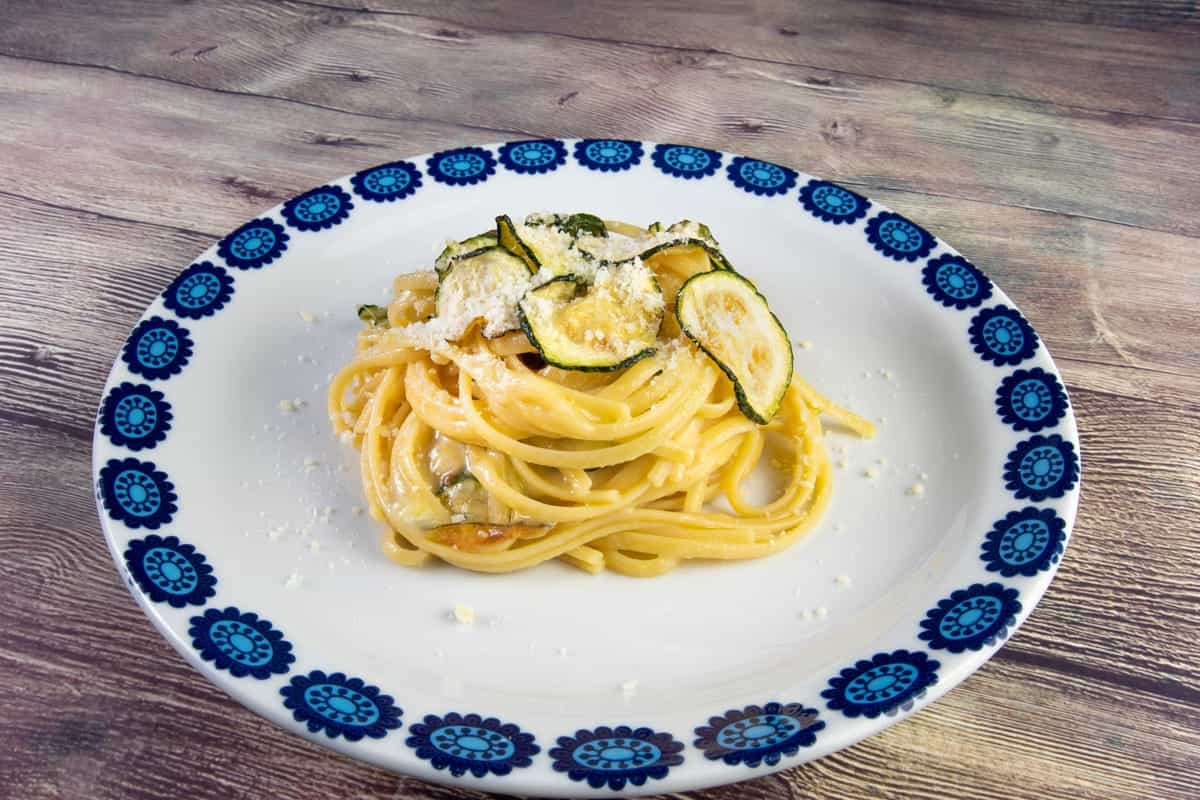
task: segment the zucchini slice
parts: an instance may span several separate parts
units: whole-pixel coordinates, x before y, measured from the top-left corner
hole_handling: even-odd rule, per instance
[[[440,277],[435,297],[436,317],[450,321],[451,328],[460,335],[477,320],[484,319],[484,336],[492,338],[517,329],[517,321],[512,309],[529,285],[530,271],[525,262],[500,246],[493,246],[451,260],[446,270]]]
[[[486,491],[474,476],[464,471],[457,476],[439,492],[443,503],[451,514],[464,520],[473,522],[486,521],[488,517],[488,496]]]
[[[518,317],[522,328],[547,363],[563,369],[582,371],[609,371],[627,367],[655,352],[655,343],[663,320],[664,300],[652,271],[637,259],[619,264],[600,266],[591,284],[583,284],[572,275],[561,276],[527,292],[518,305]]]
[[[676,248],[700,248],[704,250],[708,257],[712,269],[734,271],[732,266],[728,260],[712,241],[693,237],[682,237],[657,244],[645,250],[638,255],[644,260],[650,258],[659,253]]]
[[[722,269],[733,270],[732,266],[721,250],[718,242],[710,229],[706,224],[685,219],[672,224],[666,230],[671,233],[675,233],[687,239],[690,243],[699,244],[706,249],[714,269]]]
[[[373,326],[388,326],[388,312],[387,307],[373,304],[363,304],[358,306],[357,311],[357,315],[359,319]]]
[[[443,274],[453,259],[467,254],[498,245],[495,231],[488,231],[457,242],[448,243],[439,255],[435,261],[435,269],[439,277]]]
[[[681,328],[725,373],[733,383],[740,409],[748,418],[760,424],[766,424],[774,417],[790,385],[793,366],[793,355],[787,333],[769,308],[766,300],[747,279],[731,271],[719,270],[698,274],[687,280],[677,294],[675,312]]]
[[[646,248],[646,242],[640,239],[624,236],[600,237],[585,235],[578,238],[574,244],[587,260],[603,264],[614,264],[628,261],[640,255]]]
[[[647,237],[638,238],[626,237],[610,237],[604,238],[584,236],[576,240],[577,247],[586,256],[603,263],[613,263],[628,260],[635,256],[645,260],[657,254],[677,248],[702,249],[708,256],[704,269],[734,269],[721,251],[707,226],[684,220],[663,230],[661,223],[652,223]]]
[[[610,237],[604,238],[585,236],[578,239],[576,244],[582,254],[591,260],[609,264],[627,261],[635,257],[646,260],[662,252],[677,248],[700,249],[708,256],[703,269],[732,269],[727,259],[711,242],[697,238],[668,236],[665,240],[658,238],[663,234],[657,234],[653,238],[643,239],[624,237]]]
[[[653,249],[644,259],[645,263],[653,269],[665,298],[674,298],[685,281],[697,274],[713,270],[714,266],[707,250],[700,246],[688,244],[671,244],[665,247]],[[662,333],[668,337],[676,337],[681,333],[675,315],[667,315],[664,319]]]
[[[531,272],[535,273],[544,267],[554,277],[570,272],[573,252],[577,257],[580,253],[573,248],[575,239],[552,224],[518,225],[506,214],[496,218],[496,234],[499,245],[523,260]]]

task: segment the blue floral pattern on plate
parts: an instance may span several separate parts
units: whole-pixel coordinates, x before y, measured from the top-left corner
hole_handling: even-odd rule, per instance
[[[486,148],[466,147],[380,165],[289,199],[275,212],[245,224],[218,242],[217,256],[190,265],[162,294],[165,311],[138,324],[120,356],[136,378],[118,374],[97,415],[101,465],[95,486],[106,531],[123,558],[129,584],[149,601],[189,611],[171,615],[176,637],[185,631],[209,674],[227,672],[226,684],[281,692],[272,717],[288,714],[322,739],[379,739],[400,728],[403,711],[389,694],[348,674],[295,669],[293,645],[270,621],[236,607],[208,607],[218,582],[204,555],[167,533],[176,521],[191,525],[191,509],[180,519],[176,489],[163,470],[111,447],[149,452],[171,435],[177,440],[185,389],[154,390],[193,360],[193,339],[216,325],[186,322],[214,316],[257,279],[234,275],[234,269],[260,269],[318,237],[295,233],[331,229],[366,207],[413,196],[429,177],[448,186],[480,185],[501,169],[527,177],[558,172],[553,181],[567,181],[571,157],[589,171],[625,174],[648,159],[657,173],[697,183],[722,171],[736,188],[779,205],[776,211],[818,218],[863,255],[862,234],[880,255],[876,266],[910,261],[921,282],[907,287],[965,315],[925,308],[969,329],[970,347],[996,367],[995,408],[1011,441],[1028,436],[1011,450],[1002,469],[1007,495],[1034,502],[1066,496],[1079,484],[1077,445],[1052,432],[1070,415],[1066,393],[1032,329],[1017,311],[993,300],[999,290],[967,259],[944,252],[936,238],[922,227],[833,182],[805,178],[781,165],[696,147],[612,139],[529,139]],[[852,738],[872,727],[850,725],[849,719],[871,720],[912,708],[939,679],[941,653],[980,652],[1005,640],[1062,555],[1072,499],[1051,509],[1020,503],[986,529],[993,516],[975,522],[985,534],[978,553],[986,571],[954,581],[934,607],[915,608],[908,647],[851,662],[828,680],[815,709],[799,703],[739,704],[693,728],[698,760],[748,768],[777,767],[788,758],[801,759]],[[659,727],[591,726],[540,747],[533,734],[494,717],[452,712],[428,715],[382,744],[411,766],[418,758],[447,778],[471,775],[486,781],[530,769],[544,746],[562,787],[577,783],[622,794],[669,776],[686,779],[684,743]],[[151,454],[179,479],[184,467],[164,462],[182,439]],[[729,192],[721,178],[692,188]],[[725,199],[765,208],[766,200],[737,200],[737,190]],[[241,301],[222,320],[247,313]],[[1008,587],[1016,576],[1036,579]],[[189,488],[188,504],[200,501]]]
[[[592,730],[580,729],[572,736],[563,736],[558,738],[556,747],[549,749],[554,771],[565,772],[572,781],[585,781],[593,788],[607,787],[620,792],[628,783],[638,786],[644,785],[648,778],[659,779],[666,777],[670,768],[683,762],[682,750],[684,746],[668,733],[655,731],[645,727],[634,729],[628,726],[609,727],[601,726]]]
[[[1067,397],[1063,388],[1055,376],[1039,367],[1029,370],[1018,370],[1003,380],[997,391],[995,402],[999,413],[1003,421],[1018,431],[1037,432],[1054,426],[1063,418],[1067,409]]]
[[[226,270],[207,261],[192,265],[178,276],[163,293],[164,306],[181,318],[200,319],[213,314],[224,307],[233,294],[233,279]]]
[[[786,167],[772,163],[739,156],[733,158],[727,168],[727,176],[733,184],[747,192],[760,196],[772,196],[786,193],[796,185],[798,173]]]
[[[452,712],[442,717],[427,715],[422,722],[411,725],[406,744],[414,749],[418,757],[428,761],[438,770],[448,769],[453,776],[459,777],[469,772],[480,779],[488,774],[507,775],[514,769],[531,766],[532,756],[541,751],[532,734],[521,731],[519,727],[491,717],[485,719],[476,714],[462,715]]]
[[[860,660],[829,680],[829,687],[821,692],[831,710],[839,710],[848,717],[866,716],[873,719],[881,714],[894,715],[899,709],[910,710],[914,700],[922,696],[928,686],[935,684],[940,663],[923,652],[901,649],[888,653],[878,653],[869,660]]]
[[[720,167],[722,158],[720,153],[712,150],[684,145],[661,144],[656,146],[652,154],[652,161],[657,168],[666,174],[683,179],[699,179],[713,175]]]
[[[423,184],[418,167],[406,161],[396,161],[379,165],[359,172],[351,177],[351,185],[357,195],[367,200],[377,202],[390,202],[410,196]]]
[[[953,592],[950,596],[939,601],[938,606],[930,610],[920,624],[922,630],[918,636],[934,649],[944,649],[952,653],[960,653],[967,649],[977,651],[1004,638],[1021,609],[1017,590],[996,583],[978,584]]]
[[[427,161],[427,171],[436,181],[454,186],[464,186],[484,182],[495,172],[496,161],[489,150],[478,147],[466,147],[434,153]]]
[[[1025,576],[1031,577],[1048,568],[1057,561],[1062,552],[1065,539],[1065,522],[1051,509],[1040,509],[1030,506],[1017,511],[1010,512],[1002,519],[996,522],[983,543],[981,557],[989,571],[998,572],[1005,577]]]
[[[147,385],[124,382],[111,390],[105,399],[100,412],[101,433],[109,438],[114,445],[127,447],[134,451],[153,448],[165,438],[172,418],[171,407],[162,393]]]
[[[1007,489],[1013,492],[1017,499],[1027,499],[1037,502],[1061,497],[1074,486],[1079,474],[1079,464],[1074,445],[1057,434],[1047,436],[1037,435],[1018,444],[1009,455],[1005,466],[1004,477]]]
[[[1029,323],[1014,309],[1002,305],[980,311],[971,321],[969,332],[970,342],[981,357],[997,366],[1016,365],[1033,356],[1037,349],[1038,339]]]
[[[813,179],[801,188],[799,198],[802,205],[814,216],[823,221],[835,224],[849,224],[865,217],[872,204],[868,199],[861,195],[831,182]]]
[[[574,147],[575,158],[583,166],[594,171],[613,172],[627,170],[640,162],[644,152],[640,142],[629,140],[601,139],[585,139],[576,143]]]
[[[562,142],[555,139],[540,139],[509,142],[499,148],[499,160],[508,170],[522,174],[544,174],[555,170],[567,162],[567,151]]]
[[[188,331],[174,321],[155,316],[138,324],[123,347],[122,356],[130,371],[152,380],[165,379],[180,372],[190,359],[192,352],[192,341]]]
[[[402,710],[395,705],[393,698],[358,678],[350,678],[339,672],[328,674],[315,670],[305,675],[297,675],[279,691],[285,698],[283,705],[292,711],[295,720],[306,724],[309,731],[313,733],[324,731],[329,738],[343,737],[348,741],[358,741],[365,737],[382,739],[389,731],[400,727]]]
[[[899,261],[912,262],[927,257],[936,245],[936,239],[926,230],[896,213],[885,211],[868,220],[866,227],[866,236],[875,249],[887,257]]]
[[[317,231],[331,228],[346,220],[354,206],[349,194],[336,185],[325,185],[313,189],[290,199],[283,204],[282,215],[289,226],[302,231]]]
[[[960,256],[949,254],[944,254],[929,261],[922,271],[922,280],[929,294],[942,305],[962,310],[971,307],[977,307],[992,296],[992,282],[970,262]]]
[[[251,612],[242,612],[232,606],[221,610],[210,608],[202,615],[191,617],[189,631],[193,646],[204,660],[211,662],[218,669],[227,670],[235,677],[241,678],[248,675],[260,680],[288,672],[295,659],[291,652],[292,646],[270,622]]]
[[[130,457],[123,460],[111,459],[100,471],[100,490],[104,505],[112,519],[119,521],[131,528],[145,528],[153,530],[171,521],[177,508],[174,487],[164,472],[158,470],[152,462],[143,462]]]
[[[825,728],[825,723],[819,720],[817,711],[796,703],[783,704],[771,702],[763,706],[753,705],[740,709],[729,709],[724,715],[711,717],[707,724],[696,728],[694,745],[703,751],[706,758],[734,765],[741,763],[753,768],[764,762],[770,766],[777,764],[783,756],[795,756],[801,747],[809,747],[815,743],[817,732]]]
[[[178,609],[189,605],[203,606],[215,593],[216,578],[204,555],[198,552],[192,544],[183,543],[175,536],[161,537],[154,533],[143,538],[129,541],[123,555],[129,573],[145,595],[153,602],[165,602]]]
[[[266,217],[253,220],[243,225],[220,241],[218,247],[218,255],[231,267],[244,270],[257,269],[273,262],[286,251],[289,237],[281,225]]]

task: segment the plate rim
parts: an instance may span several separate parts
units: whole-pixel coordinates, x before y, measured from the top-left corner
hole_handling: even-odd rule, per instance
[[[1072,447],[1077,478],[1060,496],[1036,500],[1016,498],[1012,503],[1051,509],[1063,523],[1057,557],[1033,575],[1020,575],[1020,606],[992,644],[953,654],[921,644],[928,657],[940,662],[937,679],[908,701],[910,705],[870,717],[841,715],[818,696],[805,698],[804,704],[818,710],[825,725],[817,746],[803,746],[772,763],[768,760],[753,765],[712,759],[693,743],[694,731],[671,731],[686,757],[681,764],[672,764],[660,779],[620,786],[621,795],[629,796],[691,790],[749,780],[814,760],[873,736],[938,700],[980,668],[1017,632],[1040,602],[1061,565],[1072,536],[1082,489],[1083,463],[1078,428],[1066,384],[1045,343],[1039,336],[1032,354],[1015,365],[1022,370],[1039,367],[1051,376],[1063,395],[1063,414],[1050,429]],[[606,782],[596,786],[550,769],[513,769],[505,775],[457,776],[416,756],[412,747],[396,741],[386,753],[339,737],[323,736],[294,721],[281,701],[269,706],[251,693],[238,691],[239,682],[212,665],[160,614],[163,608],[139,588],[126,563],[122,542],[171,533],[170,528],[129,528],[107,512],[101,476],[107,458],[118,456],[139,459],[147,454],[115,446],[101,429],[104,405],[125,371],[121,356],[130,337],[123,340],[105,381],[93,430],[91,476],[102,532],[119,575],[150,622],[194,670],[244,707],[283,730],[356,759],[396,772],[444,785],[538,796],[591,796],[614,793]],[[452,153],[485,152],[491,168],[480,180],[503,168],[523,176],[545,174],[568,164],[610,174],[627,174],[630,167],[650,160],[659,171],[682,179],[723,178],[752,195],[763,196],[762,186],[739,185],[733,171],[734,164],[750,162],[771,166],[792,177],[783,190],[766,194],[795,202],[819,219],[824,208],[811,206],[803,192],[814,183],[831,186],[867,202],[866,210],[841,230],[863,228],[883,214],[909,221],[880,202],[795,169],[723,151],[643,140],[546,138],[471,145],[396,159],[383,164],[408,163],[419,171],[412,192],[425,180],[434,180],[429,171],[437,157]],[[250,219],[282,220],[284,207],[321,186],[335,186],[352,193],[355,201],[368,202],[355,192],[355,179],[384,165],[375,165],[326,182],[257,213]],[[637,147],[638,159],[624,166],[587,163],[586,142],[622,143]],[[681,174],[663,156],[664,148],[682,148],[716,156],[716,167],[705,175]],[[513,146],[529,142],[550,143],[559,164],[541,172],[512,160]],[[1017,306],[1000,287],[984,277],[993,292],[969,310],[971,314],[1006,306],[1024,321]],[[964,257],[943,239],[929,234],[933,244],[911,269],[944,256]],[[213,263],[234,267],[219,260],[215,249],[232,234],[227,234],[190,260],[180,273],[201,262],[211,250]],[[387,733],[390,738],[404,740],[421,717],[405,712],[403,725]],[[131,328],[131,334],[154,314],[164,293],[156,294]],[[228,599],[184,607],[188,615],[226,606]],[[548,765],[554,741],[539,739],[540,751],[534,758]],[[160,388],[160,382],[132,374],[126,378]],[[1013,577],[987,572],[988,582],[1011,581]],[[290,670],[272,678],[286,683],[298,673]],[[1040,433],[1017,431],[1023,441]]]

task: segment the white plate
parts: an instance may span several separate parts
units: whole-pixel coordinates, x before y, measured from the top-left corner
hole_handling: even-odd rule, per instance
[[[240,702],[287,729],[351,755],[407,774],[512,794],[583,796],[675,791],[747,779],[827,754],[877,732],[938,697],[978,668],[1029,613],[1048,585],[1074,519],[1079,490],[1076,425],[1050,356],[1004,294],[944,243],[874,202],[781,166],[696,148],[612,140],[544,141],[448,151],[362,171],[275,207],[208,250],[148,309],[111,371],[93,445],[97,498],[108,544],[135,597],[163,634],[198,670]],[[516,575],[478,575],[445,566],[411,570],[391,564],[378,549],[379,527],[362,514],[356,454],[332,437],[323,407],[327,380],[352,354],[358,303],[384,301],[394,274],[428,268],[441,242],[484,230],[497,213],[579,209],[631,221],[694,219],[709,223],[735,267],[756,281],[797,343],[796,369],[818,389],[879,423],[875,441],[830,435],[836,469],[832,506],[820,525],[793,548],[769,558],[741,563],[690,564],[655,580],[585,574],[555,562]],[[479,619],[467,628],[448,618],[456,603],[472,605]]]

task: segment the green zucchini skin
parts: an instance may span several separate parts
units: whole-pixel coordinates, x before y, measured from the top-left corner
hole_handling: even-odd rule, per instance
[[[387,309],[385,306],[381,306],[374,304],[363,304],[358,306],[356,314],[359,319],[372,325],[379,326],[387,326],[388,322]]]
[[[683,246],[692,246],[704,249],[715,269],[736,272],[724,254],[710,242],[695,238],[681,238],[657,245],[641,253],[640,257],[644,260],[667,249]]]
[[[468,480],[478,483],[478,479],[468,470],[464,469],[455,474],[438,487],[436,494],[442,494],[458,484]]]
[[[511,218],[505,214],[496,217],[496,232],[498,245],[524,260],[531,272],[536,272],[542,266],[533,253],[520,239],[516,232],[515,226]]]
[[[608,230],[602,219],[595,215],[583,212],[566,215],[554,215],[548,221],[532,223],[527,220],[526,224],[531,226],[548,224],[569,235],[573,238],[577,238],[581,235],[589,235],[602,238],[608,237]]]
[[[528,236],[524,240],[515,222],[507,215],[502,215],[496,218],[497,228],[497,238],[500,245],[524,260],[534,274],[541,269],[545,269],[555,276],[568,273],[572,254],[587,258],[574,245],[576,237],[568,233],[558,224],[558,220],[569,219],[556,216],[552,219],[525,226],[527,228],[551,228],[569,239],[561,253],[538,249],[536,243],[531,241]],[[589,224],[583,221],[582,225]]]
[[[435,270],[440,278],[449,267],[454,260],[472,256],[484,250],[497,245],[497,239],[494,231],[488,231],[446,246],[435,260]]]
[[[686,280],[677,292],[674,307],[676,318],[683,333],[692,341],[720,368],[733,384],[738,405],[743,414],[752,421],[761,425],[767,425],[778,411],[794,374],[794,356],[786,330],[776,316],[770,309],[765,298],[749,280],[731,270],[720,274],[727,274],[729,278],[739,280],[760,301],[786,344],[787,370],[787,377],[782,389],[769,409],[757,410],[746,393],[741,381],[734,371],[709,349],[694,331],[690,330],[683,320],[680,310],[680,305],[690,285],[715,273],[699,273]]]

